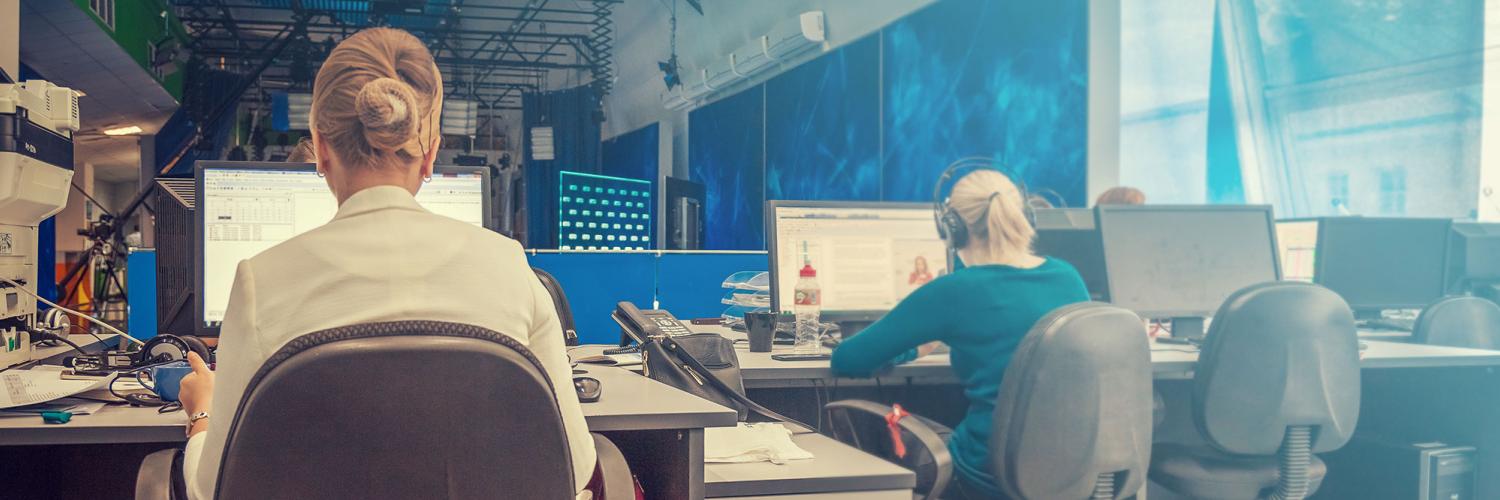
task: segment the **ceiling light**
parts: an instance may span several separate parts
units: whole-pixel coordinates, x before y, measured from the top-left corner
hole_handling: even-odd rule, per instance
[[[133,126],[126,126],[103,130],[103,134],[110,136],[119,136],[140,134],[142,130],[140,127],[132,125]]]

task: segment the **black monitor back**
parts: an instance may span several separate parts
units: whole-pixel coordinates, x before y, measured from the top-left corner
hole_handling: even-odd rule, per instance
[[[1096,301],[1108,302],[1108,286],[1103,251],[1099,232],[1092,229],[1045,229],[1039,228],[1033,246],[1036,254],[1066,261],[1074,267],[1082,278],[1092,299]]]
[[[1333,217],[1321,221],[1315,273],[1315,282],[1337,293],[1356,311],[1369,312],[1387,309],[1419,309],[1442,298],[1445,293],[1445,265],[1446,249],[1452,222],[1448,219],[1425,218]]]
[[[1448,275],[1447,284],[1451,292],[1462,292],[1471,286],[1500,283],[1500,223],[1455,222],[1450,234],[1448,258]]]

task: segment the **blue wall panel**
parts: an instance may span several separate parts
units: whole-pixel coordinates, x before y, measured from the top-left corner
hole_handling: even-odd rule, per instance
[[[704,250],[764,250],[763,217],[765,195],[764,170],[764,86],[758,86],[694,110],[689,115],[689,166],[690,180],[705,185],[704,216]]]
[[[1063,0],[1043,2],[995,2],[980,0],[942,0],[884,29],[884,195],[887,200],[929,201],[937,175],[947,164],[962,157],[983,156],[1000,159],[1023,178],[1033,191],[1054,190],[1071,205],[1084,205],[1086,183],[1087,91],[1087,6],[1085,0]]]
[[[619,341],[620,329],[610,316],[619,301],[629,301],[642,309],[651,307],[655,295],[656,279],[655,275],[656,257],[650,253],[570,253],[566,254],[544,253],[529,256],[530,265],[547,271],[557,279],[569,300],[581,343],[615,343]]]
[[[663,254],[658,262],[657,298],[661,307],[670,311],[680,319],[719,317],[727,307],[720,302],[726,291],[722,286],[723,279],[738,271],[764,271],[768,269],[768,256],[764,253],[747,254],[729,253],[711,254]]]
[[[880,128],[879,36],[869,36],[781,74],[766,83],[766,199],[817,200],[880,200]]]

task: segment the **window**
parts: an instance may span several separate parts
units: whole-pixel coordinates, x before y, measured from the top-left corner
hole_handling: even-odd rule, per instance
[[[1236,35],[1225,40],[1234,62],[1249,77],[1231,83],[1241,105],[1236,107],[1236,127],[1253,133],[1258,184],[1246,189],[1257,189],[1281,216],[1339,215],[1345,207],[1351,214],[1470,217],[1477,205],[1473,187],[1478,185],[1484,44],[1484,0],[1388,1],[1348,0],[1228,0],[1219,4],[1231,10]],[[1406,166],[1421,173],[1407,184]],[[1316,184],[1326,178],[1327,190]]]
[[[1380,185],[1379,194],[1381,215],[1405,215],[1406,209],[1407,191],[1405,169],[1399,167],[1380,171]]]
[[[91,11],[107,26],[112,30],[115,28],[115,0],[89,0],[89,6]]]
[[[1351,201],[1349,197],[1349,174],[1345,172],[1331,172],[1328,176],[1328,202],[1334,213],[1347,213],[1351,211],[1350,206]]]
[[[1141,188],[1153,203],[1203,203],[1207,201],[1207,142],[1209,83],[1213,44],[1215,1],[1123,0],[1121,4],[1120,93],[1120,184]]]

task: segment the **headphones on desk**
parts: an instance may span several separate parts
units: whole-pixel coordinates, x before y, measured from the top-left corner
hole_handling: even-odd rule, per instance
[[[963,217],[949,205],[950,197],[942,195],[950,182],[955,184],[965,176],[978,170],[991,170],[1005,176],[1017,189],[1022,201],[1023,214],[1029,224],[1035,227],[1035,218],[1033,209],[1027,201],[1030,197],[1026,185],[1000,163],[988,157],[968,157],[956,161],[945,168],[935,185],[933,197],[935,222],[940,237],[952,251],[962,248],[968,244],[970,237],[968,226]],[[987,204],[983,216],[987,216],[989,208]],[[992,193],[992,198],[1000,194]]]
[[[181,336],[169,334],[160,334],[145,342],[140,351],[136,366],[145,366],[169,361],[185,360],[189,352],[195,352],[206,362],[212,362],[210,348],[199,338],[195,336]]]

